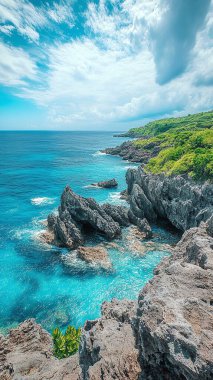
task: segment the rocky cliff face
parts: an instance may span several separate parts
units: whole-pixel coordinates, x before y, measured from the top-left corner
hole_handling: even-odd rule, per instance
[[[172,225],[181,230],[184,231],[192,227],[199,226],[200,222],[205,221],[213,214],[213,185],[207,182],[202,184],[197,184],[187,178],[182,176],[168,177],[163,174],[160,175],[146,174],[141,166],[137,169],[129,169],[127,172],[126,177],[131,210],[134,216],[140,218],[146,217],[150,222],[158,218],[163,218],[169,221]]]
[[[213,251],[213,238],[207,235],[205,226],[187,230],[177,246],[172,257],[164,260],[156,270],[153,280],[148,283],[139,295],[137,315],[135,323],[135,332],[140,353],[140,362],[143,374],[140,379],[162,380],[166,379],[187,380],[198,380],[202,379],[209,380],[213,378]]]

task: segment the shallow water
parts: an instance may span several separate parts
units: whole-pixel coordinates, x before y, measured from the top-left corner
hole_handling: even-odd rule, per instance
[[[64,264],[63,256],[68,251],[41,244],[38,239],[38,233],[45,227],[41,222],[47,217],[48,213],[57,208],[63,188],[68,184],[78,193],[83,196],[93,197],[100,202],[108,201],[115,203],[123,203],[119,198],[119,192],[125,188],[125,173],[128,167],[133,167],[137,165],[128,163],[117,157],[100,154],[100,149],[119,144],[126,140],[113,138],[110,132],[1,132],[0,171],[0,208],[1,212],[0,237],[0,328],[5,329],[17,324],[27,318],[33,317],[50,331],[55,326],[65,327],[69,324],[77,326],[83,325],[86,319],[93,319],[99,317],[101,303],[114,297],[136,299],[140,288],[153,276],[153,269],[168,252],[164,250],[147,250],[145,255],[135,255],[122,241],[118,241],[118,245],[123,246],[122,250],[115,248],[109,248],[109,253],[114,269],[112,273],[96,272],[75,266],[71,267]],[[120,184],[117,189],[102,189],[86,187],[92,183],[115,177]],[[174,243],[177,239],[176,235],[155,226],[156,240],[165,243]],[[90,244],[96,244],[96,237]],[[129,232],[125,229],[124,236]]]

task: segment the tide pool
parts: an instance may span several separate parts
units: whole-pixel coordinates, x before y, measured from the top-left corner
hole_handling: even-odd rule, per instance
[[[97,272],[77,269],[64,265],[63,256],[67,254],[67,250],[45,245],[38,240],[38,233],[45,228],[42,222],[50,212],[56,209],[60,201],[60,196],[65,186],[69,184],[74,191],[85,197],[93,197],[100,202],[123,203],[119,198],[119,192],[125,189],[125,174],[128,167],[136,167],[136,165],[123,161],[118,157],[101,154],[99,150],[122,143],[126,139],[118,138],[113,138],[112,133],[106,132],[0,132],[1,141],[0,162],[0,208],[1,212],[0,239],[0,329],[4,330],[13,326],[27,318],[34,318],[50,331],[53,327],[58,326],[64,328],[69,324],[80,326],[88,319],[93,319],[99,317],[101,303],[114,297],[136,299],[141,288],[153,275],[153,270],[167,252],[163,250],[147,250],[146,255],[135,255],[124,245],[123,249],[109,248],[108,250],[114,269],[112,273]],[[154,241],[165,243],[174,243],[178,238],[170,232],[155,226],[156,237]],[[115,189],[102,189],[86,187],[92,183],[104,180],[115,177],[120,185]],[[90,244],[96,244],[96,237]],[[122,239],[117,242],[122,247]],[[124,235],[129,232],[124,229]]]

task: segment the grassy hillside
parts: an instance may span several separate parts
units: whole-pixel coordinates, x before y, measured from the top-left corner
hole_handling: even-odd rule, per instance
[[[140,128],[131,129],[128,134],[132,137],[141,137],[132,143],[139,149],[149,152],[151,157],[153,152],[155,157],[151,158],[146,166],[146,170],[156,174],[163,172],[167,174],[182,174],[186,173],[193,178],[202,180],[209,179],[213,180],[213,111],[176,118],[165,119],[154,121]]]

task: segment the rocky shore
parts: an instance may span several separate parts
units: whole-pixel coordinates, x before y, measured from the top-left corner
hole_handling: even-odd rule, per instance
[[[51,336],[32,320],[24,321],[18,328],[11,330],[8,336],[0,338],[0,380],[21,379],[25,380],[36,379],[110,380],[114,379],[123,380],[127,379],[136,380],[209,380],[213,378],[213,185],[207,182],[198,184],[183,176],[170,177],[148,174],[141,167],[136,170],[129,169],[126,176],[128,188],[126,196],[129,202],[129,208],[109,205],[100,205],[92,199],[83,198],[77,195],[67,186],[62,195],[58,215],[50,215],[48,219],[48,242],[73,249],[78,249],[80,260],[91,261],[92,252],[81,245],[85,242],[85,235],[91,230],[104,236],[110,240],[121,234],[123,227],[133,223],[146,232],[147,236],[151,233],[149,224],[162,218],[184,233],[181,239],[174,249],[171,256],[164,259],[156,269],[152,280],[141,290],[137,302],[127,300],[106,302],[102,306],[102,315],[99,319],[86,322],[83,328],[79,353],[69,358],[60,360],[53,357]],[[106,259],[105,250],[96,251],[96,260],[101,261]]]
[[[60,360],[53,357],[51,336],[32,320],[24,321],[18,328],[11,330],[7,337],[1,336],[0,341],[0,380],[21,379],[25,380],[32,379],[36,380],[45,379],[99,380],[126,379],[164,380],[183,379],[189,380],[212,379],[213,373],[213,239],[213,216],[206,223],[202,222],[200,227],[194,227],[186,231],[174,251],[172,256],[163,260],[161,264],[156,268],[154,277],[142,290],[139,295],[138,302],[113,300],[102,305],[102,318],[86,322],[82,331],[82,336],[79,353],[69,358]]]

